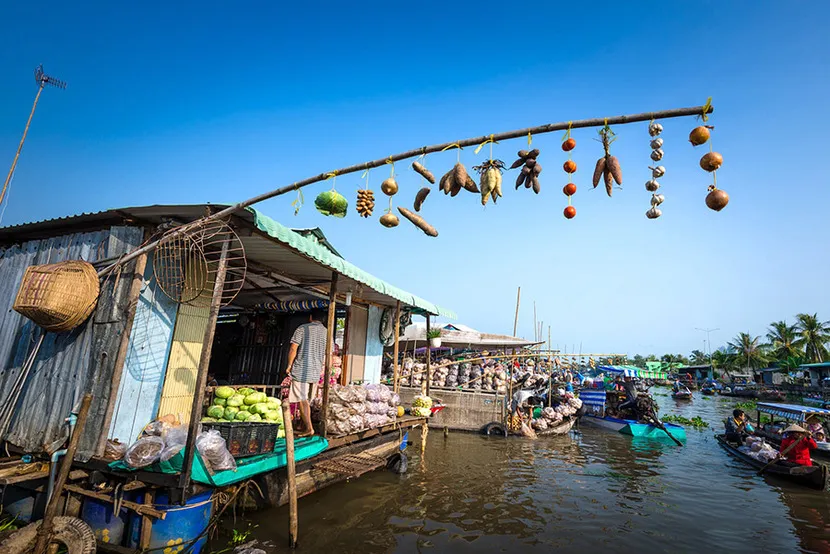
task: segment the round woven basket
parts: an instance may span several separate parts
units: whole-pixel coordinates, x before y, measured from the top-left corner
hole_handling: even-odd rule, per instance
[[[59,332],[71,330],[83,323],[90,316],[96,305],[100,290],[98,275],[92,265],[84,261],[72,260],[47,265],[31,266],[26,269],[13,306],[14,310],[30,319],[47,331]]]

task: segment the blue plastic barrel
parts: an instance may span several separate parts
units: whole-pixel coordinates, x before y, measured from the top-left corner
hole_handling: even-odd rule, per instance
[[[12,485],[7,485],[2,493],[2,512],[13,516],[17,519],[27,523],[32,520],[33,512],[35,510],[36,498],[37,493]]]
[[[121,545],[129,517],[128,511],[122,507],[119,514],[115,516],[113,504],[101,502],[90,498],[84,498],[80,518],[89,525],[93,531],[98,542],[116,545]]]
[[[169,505],[169,497],[163,493],[158,493],[153,505],[155,509],[166,512],[166,519],[152,519],[152,524],[149,548],[155,549],[166,554],[175,554],[184,550],[187,545],[204,531],[209,524],[213,508],[213,504],[211,500],[212,490],[208,490],[189,498],[185,506]],[[129,528],[129,547],[138,549],[142,517],[132,512],[130,519]],[[191,552],[200,553],[207,540],[207,533],[196,542]]]

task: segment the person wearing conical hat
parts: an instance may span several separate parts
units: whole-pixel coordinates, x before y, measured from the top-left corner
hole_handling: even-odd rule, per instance
[[[784,431],[784,437],[781,443],[780,450],[782,454],[786,452],[784,455],[787,461],[794,464],[806,466],[813,466],[810,454],[810,450],[817,448],[817,444],[810,434],[808,430],[796,424],[788,426]]]

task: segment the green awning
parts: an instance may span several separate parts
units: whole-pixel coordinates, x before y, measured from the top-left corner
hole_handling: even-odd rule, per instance
[[[306,237],[284,226],[253,208],[247,208],[253,215],[256,228],[276,240],[290,247],[303,255],[340,274],[348,277],[370,288],[379,293],[400,301],[404,305],[413,307],[416,313],[431,314],[453,319],[457,318],[455,313],[398,288],[364,271],[342,258],[336,255],[322,244]]]

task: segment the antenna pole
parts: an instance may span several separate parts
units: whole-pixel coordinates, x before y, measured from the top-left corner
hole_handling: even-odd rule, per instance
[[[35,71],[35,77],[38,84],[38,90],[20,142],[8,174],[5,180],[2,190],[0,190],[0,204],[2,204],[5,195],[12,178],[21,152],[42,91],[47,84],[63,89],[67,86],[63,81],[47,76],[43,71],[42,66],[39,66]]]

